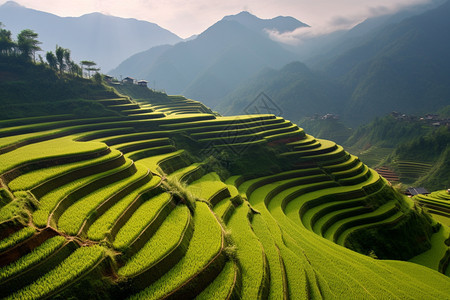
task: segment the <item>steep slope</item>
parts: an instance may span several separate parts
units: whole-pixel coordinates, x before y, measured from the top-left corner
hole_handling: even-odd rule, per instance
[[[173,94],[181,94],[203,101],[208,105],[214,106],[217,100],[222,98],[239,84],[243,80],[265,67],[279,67],[296,59],[295,55],[284,49],[279,45],[262,34],[235,21],[222,20],[213,25],[195,39],[178,44],[161,53],[160,49],[153,49],[130,58],[110,73],[117,76],[126,74],[125,71],[131,71],[130,64],[136,65],[142,61],[141,66],[128,75],[146,79],[156,83],[156,88],[161,89]]]
[[[303,117],[316,114],[337,113],[347,126],[356,126],[393,111],[398,111],[409,114],[422,114],[434,112],[447,105],[450,97],[450,88],[447,84],[450,80],[450,41],[446,38],[450,33],[450,1],[436,8],[403,20],[399,23],[394,22],[384,27],[365,25],[345,34],[348,43],[323,57],[315,66],[320,68],[312,71],[294,72],[289,73],[284,70],[263,72],[241,85],[227,96],[217,107],[219,111],[237,113],[250,104],[262,90],[269,95],[290,119],[299,120]],[[369,33],[362,39],[360,33]],[[352,42],[352,35],[358,39]]]
[[[104,15],[99,13],[93,13],[77,17],[61,17],[51,14],[23,7],[12,1],[8,1],[0,7],[0,19],[14,35],[24,29],[32,29],[39,34],[39,40],[44,43],[40,46],[45,50],[54,50],[56,44],[71,49],[73,58],[77,61],[84,60],[93,60],[106,72],[131,55],[147,49],[154,46],[179,42],[181,38],[153,23]]]
[[[386,114],[394,110],[409,113],[424,113],[437,110],[447,104],[450,93],[450,89],[447,83],[450,79],[450,58],[448,54],[450,50],[450,41],[446,38],[450,33],[450,1],[438,8],[406,20],[397,25],[379,32],[377,36],[367,43],[351,50],[341,56],[326,68],[327,72],[340,76],[343,83],[353,92],[346,112],[347,118],[355,123],[361,122],[368,117]]]
[[[216,108],[219,112],[229,114],[235,114],[243,112],[248,105],[252,105],[252,103],[261,91],[265,93],[280,107],[280,112],[282,116],[292,120],[297,121],[306,116],[317,114],[323,115],[328,113],[341,114],[344,110],[346,95],[343,88],[325,75],[311,70],[305,65],[299,62],[294,62],[285,66],[279,70],[266,69],[242,84],[222,101]]]
[[[315,139],[290,122],[273,115],[216,116],[206,110],[186,114],[181,108],[192,109],[199,104],[182,97],[169,96],[172,102],[149,99],[139,104],[124,98],[97,100],[103,105],[121,113],[123,119],[114,121],[92,118],[84,125],[64,121],[50,123],[31,119],[12,120],[0,130],[0,171],[2,183],[0,222],[3,230],[0,239],[0,294],[8,299],[46,297],[121,298],[193,298],[197,296],[204,299],[319,298],[417,298],[446,299],[450,294],[450,279],[434,270],[415,264],[391,259],[407,259],[430,247],[430,238],[440,227],[386,184],[385,180],[333,142]],[[40,136],[29,132],[54,128],[59,134],[40,132]],[[375,259],[339,246],[344,245],[365,254],[391,260]],[[245,167],[244,160],[254,168]]]

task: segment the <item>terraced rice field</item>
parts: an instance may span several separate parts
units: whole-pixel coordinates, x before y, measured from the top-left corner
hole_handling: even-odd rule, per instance
[[[178,96],[171,96],[167,102],[144,103],[123,98],[97,100],[102,104],[120,113],[120,117],[78,120],[73,117],[52,116],[27,120],[9,120],[0,131],[0,297],[10,299],[69,298],[74,295],[84,298],[125,299],[192,299],[345,299],[364,298],[450,299],[450,280],[447,276],[449,251],[444,246],[448,229],[441,227],[431,238],[432,248],[411,258],[416,263],[377,259],[350,250],[361,233],[396,230],[416,221],[411,217],[424,218],[416,208],[392,190],[384,178],[332,141],[316,139],[288,121],[272,115],[218,116],[201,103]],[[268,165],[265,173],[234,174],[223,159],[247,153],[255,156],[255,164],[259,164],[257,154],[264,150],[280,163],[278,168]],[[448,213],[449,195],[443,191],[414,198],[430,210]],[[384,254],[375,247],[371,256]]]

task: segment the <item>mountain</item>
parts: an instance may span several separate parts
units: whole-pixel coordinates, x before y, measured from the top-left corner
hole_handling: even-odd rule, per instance
[[[271,19],[261,19],[254,15],[246,11],[243,11],[238,14],[234,15],[226,16],[222,19],[225,21],[235,21],[245,26],[246,27],[255,31],[264,33],[267,30],[273,30],[282,33],[294,31],[296,29],[302,27],[308,27],[310,26],[292,17],[279,16]]]
[[[277,68],[297,59],[295,55],[285,49],[261,32],[261,28],[270,25],[272,21],[262,20],[247,13],[242,13],[234,17],[226,17],[209,28],[196,38],[167,48],[163,52],[161,48],[149,50],[130,57],[110,73],[115,76],[124,75],[145,79],[156,84],[156,88],[164,90],[173,94],[181,94],[205,102],[208,106],[213,106],[244,80],[266,67]],[[280,30],[284,28],[292,28],[290,17],[286,23],[281,19],[275,22]],[[296,24],[304,24],[300,22]]]
[[[279,107],[282,116],[296,122],[306,116],[331,113],[336,114],[342,114],[346,96],[344,89],[339,84],[334,82],[324,74],[309,69],[305,64],[298,62],[292,62],[279,70],[267,69],[261,72],[247,81],[243,82],[238,88],[227,96],[217,107],[218,111],[227,114],[231,114],[242,113],[249,104],[262,92],[266,93]]]
[[[218,106],[219,112],[234,113],[247,106],[263,90],[282,108],[285,117],[296,120],[308,115],[332,113],[340,114],[345,123],[352,127],[369,121],[375,117],[384,115],[393,111],[399,111],[409,114],[423,114],[435,111],[449,104],[450,96],[450,39],[450,1],[446,3],[436,8],[395,23],[390,22],[376,30],[370,30],[368,23],[355,31],[366,32],[365,38],[348,49],[342,49],[335,55],[330,54],[319,64],[306,71],[304,66],[296,65],[301,72],[271,71],[258,75],[235,90]],[[229,102],[234,104],[229,108]]]
[[[183,39],[156,24],[139,20],[122,18],[96,13],[87,14],[79,17],[61,17],[48,13],[26,8],[12,1],[8,1],[0,7],[0,21],[15,35],[24,29],[31,29],[39,34],[39,39],[42,43],[41,48],[47,51],[55,49],[56,44],[71,50],[72,57],[77,61],[84,60],[93,60],[101,67],[102,71],[106,72],[116,66],[122,61],[131,55],[158,45],[177,43]]]
[[[435,111],[449,103],[450,95],[450,39],[450,1],[441,6],[420,15],[407,19],[395,26],[381,29],[369,42],[345,52],[324,69],[329,74],[335,74],[352,94],[346,111],[347,119],[352,118],[355,123],[360,122],[371,116],[383,115],[394,110],[406,113],[423,113]]]
[[[303,37],[301,45],[291,45],[287,48],[299,55],[302,61],[312,68],[321,68],[330,62],[337,56],[342,54],[347,51],[364,43],[371,39],[373,33],[385,27],[391,27],[410,17],[418,15],[442,5],[447,0],[431,0],[424,3],[414,4],[406,7],[394,13],[385,14],[378,16],[370,17],[348,30],[340,30],[323,35],[308,37]]]

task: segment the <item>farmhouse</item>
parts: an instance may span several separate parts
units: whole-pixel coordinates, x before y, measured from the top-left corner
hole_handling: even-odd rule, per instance
[[[148,87],[147,86],[148,81],[144,80],[140,80],[137,82],[138,86]]]
[[[420,194],[429,194],[429,193],[425,188],[421,187],[416,188],[412,187],[411,187],[406,190],[406,194],[409,195],[414,196]]]
[[[124,84],[134,84],[135,79],[130,77],[127,77],[123,79],[122,82]]]

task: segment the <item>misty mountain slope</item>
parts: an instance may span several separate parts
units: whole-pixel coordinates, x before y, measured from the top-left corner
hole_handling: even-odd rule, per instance
[[[353,91],[348,108],[347,114],[362,118],[368,115],[381,115],[396,110],[408,113],[423,113],[437,110],[449,103],[450,95],[450,38],[450,1],[438,8],[404,21],[389,30],[380,32],[379,36],[362,47],[350,51],[330,68],[336,67],[336,64],[345,63],[345,57],[357,56],[362,52],[375,48],[381,49],[370,59],[361,61],[347,73],[341,77],[342,82]]]
[[[128,19],[104,15],[99,13],[93,13],[77,17],[61,17],[21,6],[14,2],[10,1],[0,7],[0,21],[15,35],[22,30],[28,28],[33,30],[39,34],[39,40],[44,43],[40,46],[46,51],[55,49],[56,44],[71,50],[72,57],[75,61],[86,60],[93,60],[106,72],[131,55],[158,45],[167,44],[173,44],[182,40],[176,35],[154,23],[132,19]]]
[[[309,66],[314,69],[322,69],[327,66],[339,56],[353,48],[359,47],[370,41],[379,30],[384,28],[388,29],[406,19],[418,15],[442,5],[447,0],[431,0],[431,1],[410,6],[403,9],[392,14],[371,17],[358,24],[349,30],[342,30],[330,33],[331,34],[321,35],[304,40],[301,46],[291,50],[299,54],[302,60]],[[367,52],[367,57],[374,52]]]
[[[270,19],[261,19],[254,15],[246,11],[243,11],[238,14],[234,15],[226,16],[222,19],[225,21],[235,21],[239,23],[248,28],[258,32],[265,32],[265,30],[274,30],[280,33],[290,32],[298,28],[303,27],[308,27],[310,26],[292,17],[288,17],[280,16]]]
[[[266,93],[276,104],[280,108],[282,116],[296,122],[303,117],[317,113],[322,114],[331,113],[338,114],[342,113],[344,107],[345,93],[342,88],[324,75],[311,70],[305,65],[299,62],[294,62],[285,66],[279,70],[268,69],[261,72],[244,83],[227,97],[223,101],[217,108],[221,112],[228,114],[242,113],[249,104],[262,92]]]
[[[135,64],[139,60],[143,65],[127,75],[141,77],[151,82],[156,81],[156,87],[173,94],[182,94],[200,101],[204,101],[207,105],[214,106],[217,101],[225,96],[241,82],[265,67],[277,68],[297,59],[296,56],[265,36],[235,21],[222,20],[213,25],[195,39],[178,44],[168,49],[162,54],[151,50],[132,57],[111,72],[112,75],[125,75],[125,71],[131,71],[128,65]]]
[[[450,8],[450,1],[441,6],[375,31],[365,37],[365,41],[337,56],[326,64],[324,68],[318,72],[289,73],[281,70],[258,75],[231,93],[217,108],[221,112],[236,113],[251,103],[260,92],[264,91],[282,108],[284,117],[296,120],[315,114],[336,113],[341,115],[346,123],[351,126],[369,122],[374,117],[384,115],[395,110],[410,114],[422,114],[435,111],[449,104],[450,98]],[[230,109],[230,103],[234,103]]]

